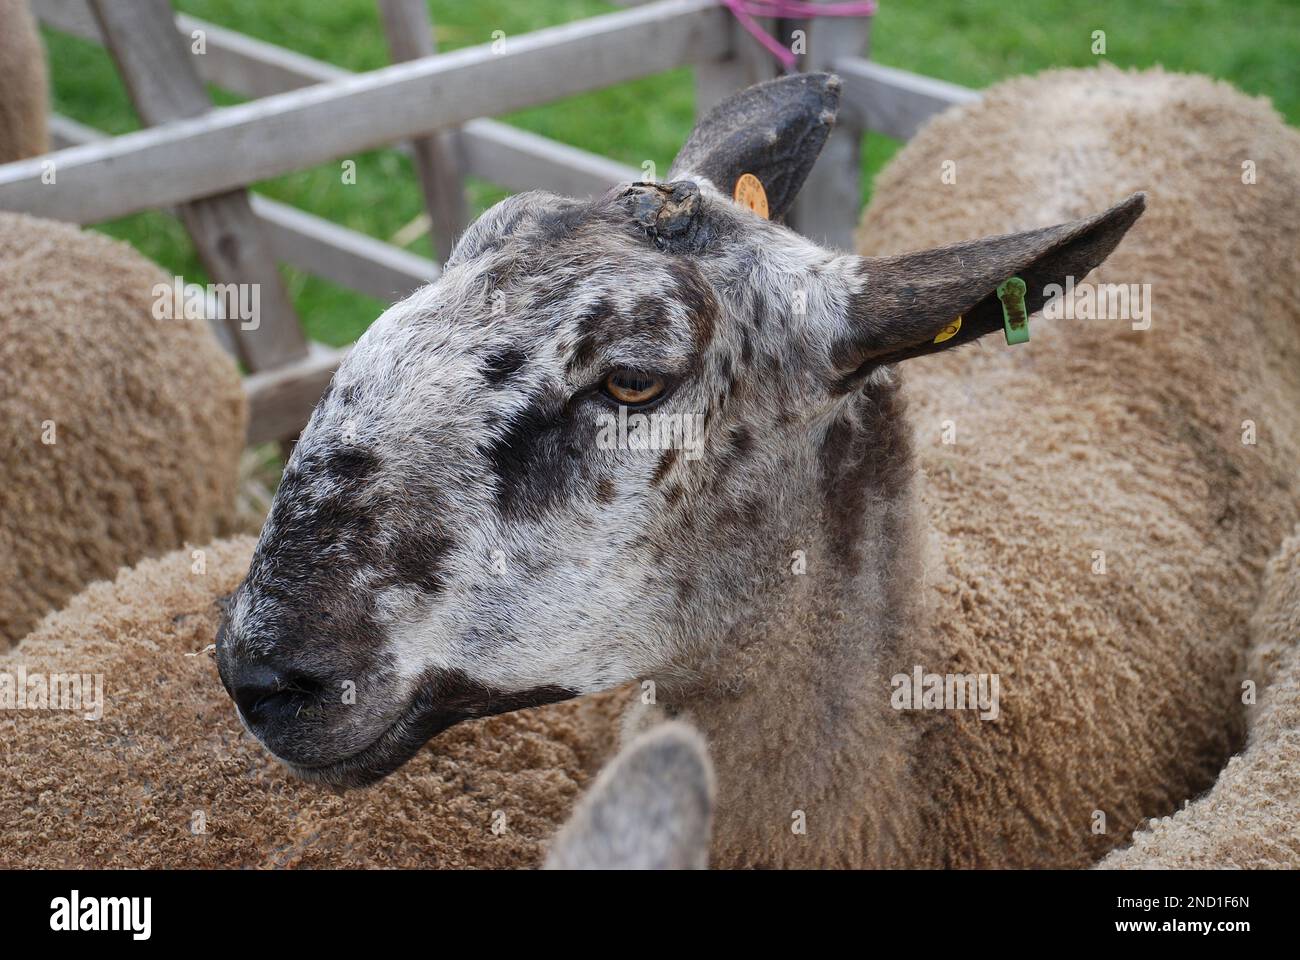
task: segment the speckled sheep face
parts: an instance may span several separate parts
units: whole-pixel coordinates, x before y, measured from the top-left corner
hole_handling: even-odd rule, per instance
[[[243,659],[266,659],[304,691],[356,690],[356,702],[298,713],[293,724],[259,729],[273,751],[303,767],[332,762],[379,732],[409,723],[418,743],[453,719],[595,691],[662,669],[701,625],[725,615],[707,602],[698,582],[716,547],[747,538],[772,504],[789,434],[799,434],[832,399],[825,342],[803,327],[811,314],[843,309],[856,282],[853,258],[835,256],[691,183],[672,186],[628,185],[585,204],[537,193],[514,196],[485,215],[463,238],[441,280],[384,313],[346,359],[292,454],[248,576],[232,602],[224,642]],[[636,219],[641,205],[672,201],[672,192],[690,196],[699,233],[688,249],[658,242]],[[628,403],[627,384],[660,390],[645,402]]]
[[[870,484],[878,498],[894,497],[907,457],[900,456],[890,377],[873,373],[894,359],[926,351],[957,309],[994,297],[986,281],[960,296],[935,285],[938,310],[899,310],[917,286],[907,264],[834,254],[739,206],[715,186],[743,166],[760,171],[779,216],[803,177],[788,175],[805,150],[780,150],[777,170],[737,159],[696,131],[666,184],[626,184],[583,203],[536,192],[514,196],[487,213],[462,237],[441,279],[385,312],[348,355],[293,452],[245,581],[234,596],[217,645],[221,674],[250,730],[300,774],[343,785],[369,782],[395,769],[434,734],[455,722],[604,689],[638,677],[669,675],[722,636],[749,594],[786,569],[790,549],[782,519],[802,514],[812,489],[824,502],[825,539],[846,568],[856,563],[852,543]],[[755,88],[771,110],[792,109],[815,156],[828,124],[829,83],[795,77],[790,98]],[[953,343],[992,330],[984,303]],[[963,264],[977,252],[959,249],[952,257]]]

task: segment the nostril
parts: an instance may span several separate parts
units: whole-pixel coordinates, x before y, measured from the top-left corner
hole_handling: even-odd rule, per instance
[[[231,695],[250,726],[260,728],[279,721],[291,719],[318,694],[321,687],[317,681],[299,674],[283,673],[263,664],[247,667],[235,678]]]

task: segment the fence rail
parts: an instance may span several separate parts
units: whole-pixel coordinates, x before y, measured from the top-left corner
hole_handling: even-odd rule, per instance
[[[656,0],[613,13],[505,39],[495,50],[491,44],[412,59],[360,75],[186,15],[174,15],[175,26],[186,38],[202,30],[206,51],[189,59],[200,80],[253,100],[113,138],[62,116],[51,119],[56,152],[0,166],[0,207],[88,225],[150,208],[173,209],[280,175],[383,146],[422,143],[421,175],[432,215],[440,212],[433,198],[455,188],[447,162],[446,140],[437,140],[454,130],[460,169],[512,190],[543,189],[570,196],[594,195],[617,183],[641,178],[640,170],[487,118],[498,114],[680,67],[695,67],[700,109],[732,89],[774,73],[773,65],[716,0]],[[831,244],[847,245],[857,210],[858,140],[867,131],[907,140],[930,115],[978,98],[976,91],[868,61],[854,52],[866,48],[866,27],[814,21],[808,67],[835,70],[844,80],[840,127],[792,223]],[[439,276],[436,262],[265,197],[250,195],[252,218],[275,259],[384,300],[394,299]],[[252,443],[292,435],[301,426],[345,351],[308,343],[305,356],[245,378],[251,409],[249,439]],[[86,0],[32,0],[37,17],[49,27],[102,44],[101,26]],[[419,17],[418,0],[382,0],[392,42],[402,20]],[[393,43],[398,58],[433,48],[423,36],[418,43]],[[52,162],[57,190],[42,181]],[[228,347],[230,331],[217,329]]]
[[[475,119],[461,127],[461,145],[472,172],[509,190],[544,189],[570,196],[593,196],[613,184],[640,176],[634,168],[490,119]],[[187,35],[202,30],[206,38],[206,54],[192,57],[200,76],[208,83],[234,94],[255,99],[355,76],[350,70],[293,52],[186,15],[176,15],[177,28]],[[100,31],[84,0],[34,0],[33,6],[40,20],[50,27],[91,42],[102,43]]]

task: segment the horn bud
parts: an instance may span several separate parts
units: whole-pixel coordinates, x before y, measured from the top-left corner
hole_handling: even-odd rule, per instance
[[[659,247],[694,246],[696,240],[702,241],[700,234],[703,205],[699,187],[691,180],[682,180],[668,183],[642,182],[632,183],[620,196],[618,202],[635,224],[654,240]]]

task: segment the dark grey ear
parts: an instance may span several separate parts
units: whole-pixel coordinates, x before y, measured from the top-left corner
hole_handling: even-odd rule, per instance
[[[839,373],[850,379],[880,365],[946,349],[1004,329],[1003,306],[996,292],[999,285],[1015,276],[1025,282],[1024,308],[1026,317],[1042,308],[1049,296],[1048,285],[1063,285],[1067,276],[1079,281],[1109,255],[1145,209],[1145,195],[1139,192],[1097,216],[1041,229],[959,243],[937,249],[883,258],[862,258],[860,267],[864,281],[862,290],[852,298],[849,311],[853,326],[851,337],[837,345],[833,360]],[[962,319],[959,329],[936,344],[936,337],[947,333],[957,317]]]
[[[833,75],[820,73],[785,76],[750,87],[723,100],[699,122],[673,162],[668,181],[705,177],[729,197],[733,195],[736,182],[745,172],[755,175],[766,190],[770,218],[778,219],[788,210],[816,160],[833,125],[838,107],[841,82]]]

